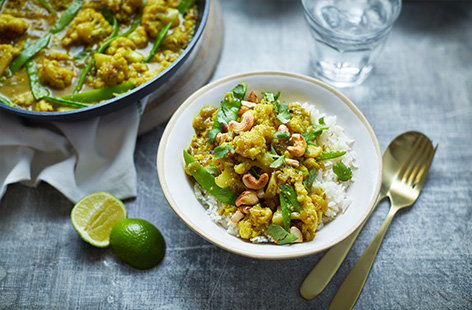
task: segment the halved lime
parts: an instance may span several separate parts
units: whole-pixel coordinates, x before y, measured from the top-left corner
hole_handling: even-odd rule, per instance
[[[73,226],[83,240],[96,247],[107,247],[110,242],[110,234],[112,229],[118,221],[119,221],[127,217],[127,212],[125,206],[121,200],[109,193],[103,192],[95,192],[86,196],[76,203],[71,212],[71,221]]]

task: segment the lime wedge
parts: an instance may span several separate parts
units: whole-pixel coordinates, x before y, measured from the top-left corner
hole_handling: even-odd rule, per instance
[[[110,242],[110,234],[112,229],[118,221],[119,221],[127,217],[127,212],[125,206],[121,200],[111,194],[103,192],[96,192],[88,195],[81,199],[73,208],[71,212],[71,221],[74,228],[84,241],[96,247],[107,247]]]

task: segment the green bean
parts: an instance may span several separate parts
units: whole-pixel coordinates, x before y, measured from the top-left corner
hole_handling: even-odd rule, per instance
[[[82,6],[83,2],[82,0],[73,0],[73,1],[69,6],[62,14],[60,18],[57,22],[50,30],[50,34],[55,34],[61,31],[66,28],[78,12]]]
[[[62,96],[62,99],[70,100],[78,102],[87,103],[93,103],[112,98],[119,94],[124,93],[134,88],[135,84],[131,83],[124,83],[104,88],[96,89],[90,91]]]
[[[171,24],[170,21],[165,27],[161,29],[156,37],[156,39],[151,50],[149,54],[144,60],[145,63],[149,62],[157,51],[159,47],[167,33],[170,28]]]
[[[183,14],[192,6],[193,2],[192,0],[181,0],[179,3],[177,8],[181,14]]]
[[[12,74],[16,73],[25,63],[27,61],[38,53],[42,48],[46,47],[49,43],[51,37],[50,33],[43,38],[39,39],[35,41],[28,41],[25,46],[21,52],[13,61],[10,65],[9,68]]]
[[[110,38],[102,44],[97,51],[97,53],[101,53],[105,51],[105,50],[112,42],[118,38],[127,36],[137,29],[136,28],[141,24],[141,15],[137,15],[136,19],[135,20],[128,30],[120,34],[108,37]]]
[[[55,16],[57,13],[52,7],[46,0],[38,0],[39,3],[50,13]]]
[[[35,100],[39,100],[45,97],[50,95],[49,90],[40,83],[39,78],[38,71],[36,65],[36,63],[32,60],[28,60],[25,65],[27,73],[29,80],[31,91]]]
[[[17,104],[13,103],[9,98],[0,93],[0,103],[2,103],[9,106],[17,108],[20,108]]]
[[[224,203],[234,205],[237,197],[230,189],[229,187],[222,188],[217,185],[215,181],[215,177],[208,172],[200,163],[185,150],[184,150],[183,154],[185,163],[187,169],[195,179],[197,183],[203,187],[207,192],[213,196],[218,200]]]
[[[49,101],[63,105],[72,107],[77,108],[82,108],[92,106],[89,104],[87,104],[65,99],[50,96],[46,96],[42,98],[45,99]]]
[[[81,90],[85,80],[86,76],[90,70],[92,66],[94,61],[93,56],[89,60],[84,68],[80,73],[76,84],[73,90],[73,94],[77,93]]]

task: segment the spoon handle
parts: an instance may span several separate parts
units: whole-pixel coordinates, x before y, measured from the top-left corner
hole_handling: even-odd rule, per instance
[[[361,292],[366,281],[372,266],[385,235],[398,209],[392,206],[387,216],[379,230],[367,248],[342,283],[332,301],[328,309],[352,309],[356,302]]]
[[[303,298],[310,300],[314,298],[322,292],[339,268],[360,232],[363,228],[367,220],[367,218],[354,232],[341,242],[329,249],[307,276],[300,286],[300,293]],[[372,210],[374,210],[378,203],[387,196],[380,194],[377,199]]]

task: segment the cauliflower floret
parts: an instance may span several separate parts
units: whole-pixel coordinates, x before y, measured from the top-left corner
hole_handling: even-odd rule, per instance
[[[5,70],[11,62],[19,53],[20,52],[18,48],[14,47],[13,45],[5,44],[0,44],[0,52],[1,50],[0,57],[0,76],[3,75],[3,74]]]
[[[128,70],[128,64],[126,60],[123,56],[119,55],[112,56],[98,53],[94,54],[97,70],[97,77],[101,79],[105,84],[110,86],[122,83],[126,77],[126,73]]]
[[[302,207],[302,211],[300,213],[300,220],[302,221],[301,225],[301,229],[303,236],[303,241],[310,241],[314,239],[316,231],[318,224],[318,211],[316,207],[304,186],[301,182],[295,183],[295,190],[297,194],[297,199],[300,203]]]
[[[86,8],[78,13],[76,17],[74,18],[66,32],[65,36],[62,41],[63,46],[78,45],[86,45],[98,42],[111,33],[112,28],[103,15],[91,8]]]
[[[165,49],[169,49],[173,51],[179,51],[185,48],[190,40],[190,37],[188,33],[179,28],[175,28],[172,33],[167,35],[164,39],[162,43],[162,48]]]
[[[28,106],[32,105],[35,101],[35,100],[31,92],[29,91],[27,92],[26,92],[16,96],[11,99],[13,103],[18,104],[16,105]]]
[[[169,7],[169,5],[163,0],[149,0],[143,10],[142,23],[146,31],[150,37],[155,38],[158,33],[167,23],[171,22],[173,27],[179,26],[179,14],[178,10]]]
[[[43,112],[50,112],[54,111],[54,109],[53,105],[45,100],[41,100],[34,106],[34,110],[36,111]]]
[[[25,22],[23,19],[19,18],[6,14],[0,14],[0,43],[8,43],[12,41],[24,34],[29,27],[29,23]]]
[[[133,41],[128,38],[124,37],[120,37],[113,41],[107,49],[106,52],[108,55],[112,55],[116,54],[118,49],[123,48],[129,49],[133,50],[137,48]]]
[[[250,210],[249,216],[245,216],[247,217],[238,223],[238,227],[241,238],[246,239],[254,238],[259,235],[266,230],[268,226],[271,221],[272,215],[272,211],[270,208],[262,207],[260,205],[254,205]]]
[[[64,53],[56,52],[51,52],[38,68],[39,77],[41,82],[42,83],[56,89],[63,89],[70,85],[72,81],[74,75],[74,71],[71,66],[71,61],[70,56]]]
[[[116,18],[121,22],[126,22],[130,20],[131,16],[137,12],[141,8],[142,4],[142,0],[104,0],[103,3],[109,8],[111,12],[115,13]]]
[[[147,46],[148,42],[148,37],[145,28],[142,26],[140,26],[128,36],[129,40],[130,38],[138,48],[144,48]]]

